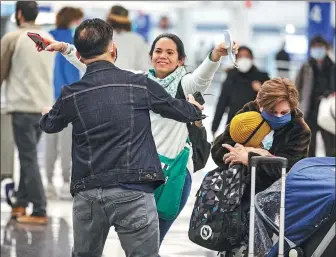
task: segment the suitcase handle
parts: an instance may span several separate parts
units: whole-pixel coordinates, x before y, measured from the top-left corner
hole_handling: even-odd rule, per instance
[[[266,164],[276,164],[276,163],[280,164],[282,168],[287,168],[288,161],[286,158],[280,157],[274,157],[256,156],[252,156],[250,160],[250,167],[255,167],[259,164],[261,163]]]
[[[249,245],[248,249],[249,249],[248,257],[254,257],[254,231],[255,223],[254,225],[255,219],[255,191],[256,169],[257,165],[261,163],[274,164],[279,164],[282,166],[281,170],[281,194],[280,207],[279,242],[279,248],[278,257],[284,257],[284,244],[285,238],[284,234],[285,224],[284,226],[285,220],[285,190],[286,174],[286,170],[288,163],[288,159],[281,157],[273,157],[255,156],[250,159],[251,175],[251,194],[250,209],[249,232]]]

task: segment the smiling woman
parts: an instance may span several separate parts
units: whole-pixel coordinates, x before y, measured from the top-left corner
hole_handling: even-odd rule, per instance
[[[151,47],[150,54],[152,66],[154,67],[155,73],[156,78],[164,78],[177,68],[183,65],[185,60],[186,56],[183,43],[176,35],[172,34],[162,34],[155,39]]]

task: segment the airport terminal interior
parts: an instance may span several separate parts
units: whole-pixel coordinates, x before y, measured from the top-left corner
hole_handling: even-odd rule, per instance
[[[253,64],[261,71],[265,72],[271,79],[280,76],[295,81],[301,67],[309,58],[310,39],[319,34],[329,42],[328,55],[331,61],[335,63],[335,1],[314,2],[306,1],[105,1],[37,1],[39,12],[35,23],[47,32],[55,28],[57,13],[64,7],[80,8],[84,14],[80,21],[94,18],[107,19],[112,6],[119,5],[128,10],[128,18],[131,22],[131,31],[141,36],[148,46],[139,51],[149,52],[149,46],[160,33],[173,33],[179,36],[184,44],[186,55],[186,64],[195,69],[201,64],[218,43],[224,42],[224,31],[230,30],[233,40],[241,46],[248,46],[253,52]],[[68,184],[63,182],[61,158],[57,156],[52,183],[56,191],[52,197],[47,194],[47,208],[48,224],[42,225],[20,223],[11,218],[11,208],[6,199],[6,184],[13,181],[17,190],[20,179],[20,167],[19,154],[14,141],[11,115],[7,110],[6,82],[1,80],[1,249],[1,257],[71,257],[73,242],[72,206],[73,201]],[[200,246],[190,241],[188,237],[189,224],[198,189],[207,173],[217,167],[210,154],[206,167],[192,174],[192,183],[190,195],[184,208],[164,239],[159,252],[161,257],[215,257],[219,253]],[[230,106],[227,106],[216,132],[213,135],[212,126],[223,84],[230,69],[234,69],[232,60],[227,56],[221,58],[219,67],[215,73],[211,83],[204,95],[205,104],[203,113],[207,117],[202,121],[207,133],[207,139],[211,144],[216,137],[224,132]],[[1,1],[1,42],[6,34],[17,30],[15,1]],[[111,227],[103,252],[103,257],[122,257],[126,256],[121,246],[116,232]],[[43,184],[47,192],[48,178],[45,162],[47,149],[47,135],[43,132],[37,147],[39,165]],[[317,131],[315,157],[326,157],[326,147],[321,133]],[[278,58],[280,51],[290,58],[283,60]],[[28,214],[32,212],[31,203],[27,210]],[[1,48],[1,62],[3,62],[3,52]],[[120,59],[125,58],[119,54]],[[36,51],[33,45],[32,51]]]

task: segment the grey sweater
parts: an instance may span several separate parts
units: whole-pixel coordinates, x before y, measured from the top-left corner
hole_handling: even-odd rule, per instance
[[[46,38],[52,38],[52,36],[35,25],[31,24],[25,23],[18,30],[5,34],[1,40],[1,84],[5,80],[6,110],[8,112],[40,113],[43,107],[53,105],[53,71],[55,54],[48,52],[37,52],[34,42],[27,36],[27,32],[37,33]]]

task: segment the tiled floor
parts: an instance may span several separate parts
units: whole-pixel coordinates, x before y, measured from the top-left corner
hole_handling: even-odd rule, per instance
[[[10,219],[9,215],[10,211],[9,207],[5,202],[1,202],[1,257],[64,257],[71,256],[71,248],[73,240],[72,229],[72,201],[67,201],[54,200],[48,202],[49,225],[45,226],[37,226],[21,225]],[[160,251],[161,257],[215,257],[216,253],[205,249],[198,246],[189,241],[187,233],[190,216],[195,197],[194,196],[205,173],[201,172],[193,176],[194,181],[191,194],[187,204],[167,235],[165,240],[161,247]],[[116,257],[125,257],[116,234],[112,228],[111,228],[105,247],[103,255],[105,257],[115,256]]]
[[[73,242],[71,208],[72,203],[64,201],[49,201],[48,211],[50,219],[48,226],[32,226],[19,224],[14,221],[9,220],[9,209],[4,202],[1,207],[1,257],[64,257],[71,256],[71,247]],[[201,248],[189,241],[187,234],[189,220],[192,201],[192,199],[173,226],[171,230],[168,234],[161,248],[160,252],[162,257],[199,257],[204,256],[211,257],[215,257],[216,253]],[[108,257],[112,256],[121,257],[125,256],[119,242],[116,234],[112,227],[104,249],[103,257]]]
[[[48,203],[48,214],[50,218],[50,223],[46,226],[35,226],[21,225],[9,219],[10,208],[5,202],[1,202],[1,257],[70,257],[73,238],[72,232],[71,201],[50,201]],[[189,241],[187,233],[190,216],[195,197],[194,196],[206,172],[215,167],[211,157],[204,172],[198,172],[193,175],[193,182],[192,191],[187,204],[167,235],[165,240],[161,246],[160,253],[162,257],[213,257],[217,256],[217,252],[209,251],[196,245]],[[108,237],[103,254],[104,257],[121,257],[125,256],[119,242],[116,234],[112,228]],[[204,124],[208,131],[208,141],[212,140],[210,129],[217,97],[218,85],[208,92],[215,96],[207,96],[206,100],[211,105],[206,105],[204,113],[211,117],[205,119]],[[56,175],[55,184],[61,187],[62,181],[59,175],[61,169],[57,168]],[[39,150],[40,163],[43,163],[43,138]],[[16,160],[15,165],[15,178],[16,182],[18,178],[18,163]],[[41,172],[45,180],[45,175],[42,167]],[[322,149],[318,148],[320,154]],[[222,124],[220,127],[224,128]]]

